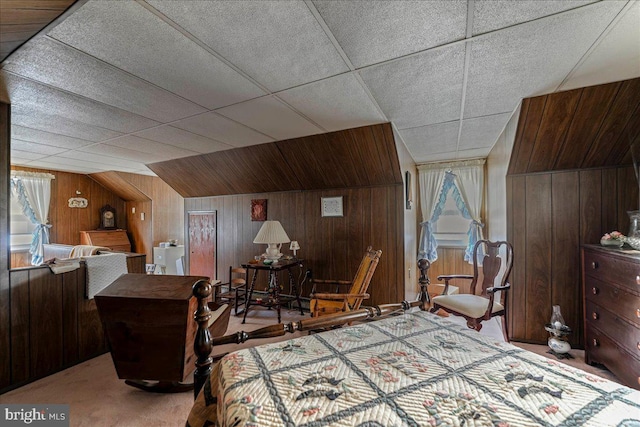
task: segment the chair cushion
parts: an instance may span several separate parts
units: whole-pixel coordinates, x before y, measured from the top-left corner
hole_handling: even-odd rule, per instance
[[[473,318],[479,318],[483,316],[487,309],[489,303],[489,299],[480,296],[468,294],[458,294],[456,295],[437,296],[432,299],[433,303],[436,303],[442,307],[447,308]],[[492,311],[494,313],[502,310],[505,308],[498,302],[494,301]]]

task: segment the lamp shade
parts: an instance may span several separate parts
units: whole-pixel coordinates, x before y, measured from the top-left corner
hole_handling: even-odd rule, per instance
[[[265,244],[276,243],[285,243],[290,242],[290,239],[279,221],[265,221],[262,226],[255,238],[253,243]]]

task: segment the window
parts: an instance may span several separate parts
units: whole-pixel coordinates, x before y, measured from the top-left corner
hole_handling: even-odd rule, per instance
[[[23,212],[21,207],[16,197],[12,193],[10,200],[10,247],[14,247],[20,245],[30,245],[32,241],[33,236],[32,234],[35,229],[36,225],[31,223],[31,222]]]
[[[440,215],[437,220],[433,225],[433,231],[439,247],[466,247],[468,242],[468,238],[467,234],[471,220],[464,218],[462,212],[456,204],[454,195],[455,183],[447,191],[445,202]]]

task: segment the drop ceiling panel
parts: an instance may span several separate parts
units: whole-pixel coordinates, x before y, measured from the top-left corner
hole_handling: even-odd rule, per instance
[[[12,164],[16,164],[28,162],[35,160],[45,158],[49,156],[47,155],[36,152],[28,151],[21,150],[12,146],[11,151],[11,158]]]
[[[511,116],[511,112],[497,115],[463,120],[458,150],[463,150],[475,148],[492,148],[505,126]]]
[[[78,160],[84,160],[95,163],[100,163],[109,166],[118,166],[132,170],[144,168],[144,164],[142,163],[114,157],[106,156],[103,154],[99,154],[77,151],[68,151],[57,155],[60,157]]]
[[[429,51],[403,59],[364,69],[360,74],[385,114],[400,129],[415,127],[459,119],[462,92],[465,50],[463,43],[443,48]]]
[[[358,68],[416,52],[464,38],[466,29],[467,2],[459,0],[433,1],[405,1],[401,2],[385,1],[322,1],[314,0],[313,3],[353,64]]]
[[[58,90],[53,88],[0,70],[0,83],[4,80],[12,105],[23,105],[33,109],[48,111],[55,111],[56,115],[88,124],[124,133],[132,132],[158,125],[158,122],[79,96]]]
[[[472,46],[464,118],[507,112],[511,112],[522,98],[552,91],[558,86],[623,6],[620,2],[606,1],[587,7],[514,27],[482,37],[472,42]]]
[[[203,107],[197,105],[95,58],[46,37],[39,37],[32,40],[7,60],[3,66],[4,70],[104,103],[151,119],[163,122],[176,120],[206,111]]]
[[[11,131],[12,142],[14,138],[26,141],[69,149],[75,149],[92,144],[93,142],[39,130],[20,126],[19,126],[12,122]]]
[[[78,151],[99,154],[103,154],[107,156],[135,161],[145,164],[167,160],[166,156],[164,156],[158,153],[146,153],[128,148],[104,144],[97,144],[92,146],[83,148]]]
[[[560,90],[565,90],[628,79],[640,76],[640,2],[636,2],[629,8],[621,19],[601,41],[585,60],[573,73],[569,79],[561,86]]]
[[[149,0],[148,2],[206,44],[219,54],[269,89],[274,92],[341,73],[349,70],[346,65],[316,19],[303,1],[267,2],[245,1],[221,2],[192,2],[188,4],[172,1]]]
[[[139,137],[179,147],[199,153],[207,153],[234,148],[227,144],[192,133],[179,128],[168,125],[161,126],[137,132],[134,135]]]
[[[354,75],[350,74],[345,74],[328,79],[282,92],[276,95],[321,126],[327,131],[333,131],[379,123],[387,121],[378,110]]]
[[[177,158],[191,156],[199,153],[178,147],[138,137],[134,135],[126,135],[106,142],[105,144],[119,147],[128,148],[145,153],[154,154],[165,156],[166,159]]]
[[[70,158],[59,156],[53,156],[46,159],[39,160],[42,162],[48,161],[59,165],[67,165],[75,167],[85,167],[95,171],[95,170],[99,170],[110,169],[111,166],[117,166],[119,170],[126,172],[134,172],[144,166],[134,167],[132,168],[120,165],[116,163],[106,163],[99,159],[97,161],[86,159],[78,159]]]
[[[122,135],[122,133],[89,125],[53,114],[49,114],[29,106],[24,106],[19,105],[12,105],[11,114],[11,120],[12,124],[77,138],[97,142]]]
[[[504,0],[474,0],[473,36],[475,35],[515,25],[589,4],[599,0],[552,0],[536,1],[526,0],[522,1]]]
[[[281,140],[314,134],[323,132],[324,131],[294,111],[288,106],[276,98],[272,97],[263,97],[231,106],[216,110],[216,112],[231,119],[257,130],[277,140]]]
[[[24,141],[12,137],[11,142],[11,149],[23,151],[41,155],[53,155],[61,153],[68,150],[66,149],[32,142]]]
[[[266,142],[273,141],[273,138],[266,136],[238,123],[221,116],[214,112],[210,112],[172,123],[172,126],[209,138],[220,141],[235,147],[247,146]]]
[[[183,97],[208,108],[217,108],[262,95],[262,90],[204,49],[137,3],[130,1],[90,1],[48,33],[52,37]]]
[[[478,148],[463,150],[459,150],[456,154],[456,159],[466,159],[483,157],[487,157],[490,152],[492,147],[485,147],[483,148]]]
[[[71,159],[67,159],[55,157],[51,157],[46,159],[37,160],[30,162],[28,166],[33,167],[38,167],[48,169],[69,171],[70,172],[83,173],[87,174],[102,171],[105,169],[100,164],[87,162],[76,161]]]
[[[459,121],[453,121],[451,122],[437,124],[409,129],[399,130],[401,136],[410,152],[417,163],[431,160],[433,154],[442,153],[456,153],[457,145]]]

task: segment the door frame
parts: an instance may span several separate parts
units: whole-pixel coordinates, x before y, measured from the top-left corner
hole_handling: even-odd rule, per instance
[[[216,233],[215,234],[215,252],[214,263],[215,275],[218,276],[218,258],[217,254],[218,244],[218,221],[217,210],[187,210],[187,214],[185,220],[185,275],[191,275],[190,266],[190,232],[189,234],[190,226],[190,216],[193,214],[213,214],[215,218]],[[212,277],[211,279],[212,281],[217,279],[217,277]]]

